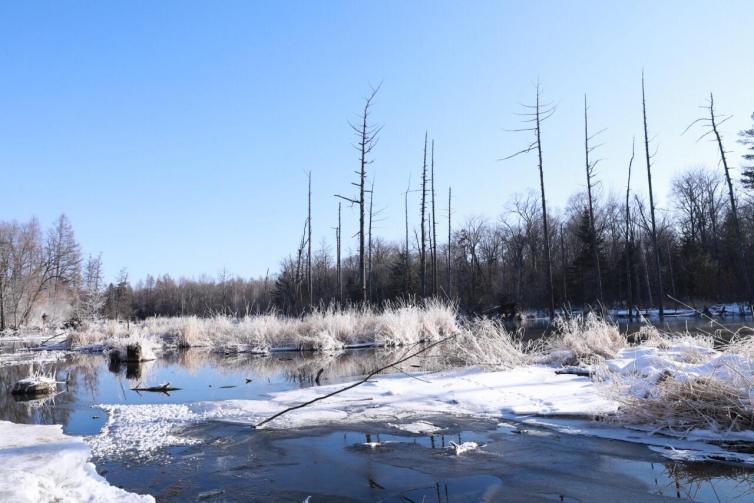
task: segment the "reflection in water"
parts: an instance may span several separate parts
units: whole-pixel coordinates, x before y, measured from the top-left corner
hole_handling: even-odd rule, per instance
[[[548,433],[513,435],[485,421],[446,417],[429,419],[443,430],[431,435],[396,434],[394,429],[383,424],[365,425],[352,431],[312,430],[250,432],[248,428],[212,422],[192,427],[191,434],[203,440],[200,445],[171,449],[172,462],[166,465],[148,462],[96,460],[111,482],[136,492],[150,492],[165,501],[191,501],[200,493],[222,490],[222,501],[247,501],[249,493],[274,501],[302,501],[309,495],[319,495],[315,500],[351,497],[357,500],[412,501],[495,501],[515,493],[537,499],[581,498],[587,500],[622,497],[628,501],[649,500],[659,495],[707,501],[725,500],[753,495],[754,475],[750,469],[722,464],[669,462],[640,445]],[[49,399],[20,402],[11,397],[10,388],[15,381],[28,375],[28,365],[0,366],[0,418],[25,423],[63,423],[65,431],[76,434],[96,434],[106,421],[105,413],[94,406],[105,403],[174,403],[203,400],[260,399],[272,392],[315,385],[319,370],[322,384],[350,381],[400,357],[404,350],[363,350],[325,354],[280,353],[265,357],[246,355],[225,356],[199,350],[170,351],[157,360],[134,365],[112,365],[101,355],[70,355],[61,361],[39,365],[35,370],[53,373],[58,380],[69,382]],[[437,348],[404,366],[402,371],[437,371],[452,363]],[[168,382],[181,389],[170,396],[151,393],[138,394],[130,389],[140,382],[145,386]],[[473,441],[487,445],[472,455],[452,456],[448,448],[450,441]]]

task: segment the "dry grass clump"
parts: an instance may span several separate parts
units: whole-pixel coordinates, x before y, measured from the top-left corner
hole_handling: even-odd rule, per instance
[[[88,325],[70,335],[69,340],[72,346],[85,346],[128,337],[135,337],[157,341],[167,347],[195,347],[208,346],[225,353],[244,352],[262,353],[277,349],[305,351],[326,351],[339,350],[352,346],[394,347],[425,341],[433,341],[458,331],[455,306],[438,300],[429,300],[421,304],[405,303],[388,304],[379,310],[367,307],[355,307],[340,309],[333,307],[316,309],[300,318],[288,317],[275,313],[237,318],[222,316],[210,318],[185,317],[169,318],[152,318],[128,325],[111,321]]]
[[[617,325],[606,322],[591,314],[584,316],[578,316],[568,320],[560,318],[555,321],[556,332],[545,342],[543,362],[564,365],[564,366],[596,363],[615,357],[619,351],[628,345],[626,339],[620,332]]]
[[[67,339],[68,347],[73,350],[88,352],[120,353],[125,354],[127,346],[136,345],[140,347],[140,353],[143,359],[154,359],[156,349],[163,345],[159,339],[149,334],[136,325],[123,323],[114,320],[86,324],[79,329],[68,334]]]
[[[754,406],[750,394],[751,386],[741,386],[713,376],[702,376],[677,379],[666,373],[664,378],[659,381],[646,396],[634,396],[629,394],[619,398],[620,407],[616,416],[617,421],[627,424],[641,424],[650,425],[673,432],[684,433],[693,430],[703,429],[719,432],[741,431],[754,429]]]
[[[476,318],[465,323],[459,334],[453,341],[452,351],[446,351],[449,357],[464,365],[471,365],[492,366],[502,368],[513,368],[531,363],[533,350],[531,345],[524,344],[520,338],[509,332],[501,321],[484,318]]]

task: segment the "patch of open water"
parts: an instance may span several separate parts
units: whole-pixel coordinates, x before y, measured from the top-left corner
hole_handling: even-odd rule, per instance
[[[133,492],[153,494],[159,501],[299,501],[367,501],[603,501],[619,498],[624,501],[651,501],[669,498],[702,501],[745,501],[754,499],[754,469],[717,463],[684,463],[669,461],[643,446],[624,442],[560,434],[527,426],[520,435],[495,422],[449,417],[427,418],[443,430],[433,435],[415,435],[396,431],[386,424],[366,424],[290,430],[256,430],[233,424],[210,422],[193,425],[187,433],[201,441],[197,444],[170,448],[168,460],[95,459],[98,470],[112,483]],[[27,402],[15,400],[7,391],[14,381],[27,375],[28,364],[0,366],[0,419],[26,423],[63,424],[66,434],[97,435],[107,420],[105,411],[95,405],[126,403],[178,403],[210,400],[259,399],[271,392],[316,385],[315,376],[322,367],[322,384],[354,380],[386,360],[386,352],[370,350],[351,351],[335,355],[280,354],[267,357],[214,355],[197,349],[166,354],[157,360],[136,365],[113,366],[101,355],[69,355],[63,360],[39,364],[42,370],[51,370],[67,384],[52,400]],[[169,382],[180,390],[166,394],[131,391],[139,383],[147,385]],[[450,442],[475,441],[484,447],[457,457],[447,448]],[[379,441],[379,448],[364,445]],[[424,368],[430,368],[433,362],[423,362]]]

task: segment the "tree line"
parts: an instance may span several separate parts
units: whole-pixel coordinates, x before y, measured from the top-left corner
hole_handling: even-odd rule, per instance
[[[312,242],[311,171],[308,175],[307,213],[297,250],[281,262],[279,272],[248,280],[223,272],[216,277],[187,278],[149,277],[132,284],[125,269],[110,284],[103,281],[101,256],[90,256],[84,260],[69,220],[63,215],[44,233],[37,221],[0,223],[0,330],[46,321],[61,323],[101,317],[122,319],[183,315],[211,316],[221,314],[239,316],[275,310],[295,316],[318,306],[377,305],[392,301],[440,297],[456,303],[463,312],[484,313],[509,305],[543,309],[553,315],[557,308],[605,307],[620,306],[627,308],[664,307],[669,296],[698,304],[722,301],[751,301],[754,297],[749,265],[754,233],[754,127],[740,132],[738,141],[745,146],[740,181],[734,178],[720,126],[729,118],[718,113],[711,93],[700,118],[688,128],[711,140],[721,162],[716,166],[688,168],[673,179],[665,211],[657,211],[652,183],[653,161],[647,103],[641,76],[642,135],[625,164],[626,184],[622,193],[600,193],[595,148],[599,132],[590,128],[588,100],[584,95],[584,190],[573,194],[561,212],[548,209],[546,193],[546,121],[557,111],[543,100],[538,82],[533,103],[523,106],[521,133],[528,136],[524,147],[500,160],[533,154],[532,167],[539,171],[539,190],[513,196],[497,218],[470,218],[458,223],[453,220],[452,187],[441,197],[435,184],[435,141],[424,133],[417,185],[409,181],[404,194],[404,239],[391,242],[373,234],[375,189],[374,156],[381,129],[371,118],[379,87],[372,89],[365,100],[358,120],[353,126],[357,156],[353,195],[335,194],[334,247],[324,241],[316,250]],[[342,254],[342,203],[358,208],[357,254]],[[632,190],[631,183],[645,171],[649,188],[647,197]],[[448,228],[444,238],[437,234],[438,224]]]

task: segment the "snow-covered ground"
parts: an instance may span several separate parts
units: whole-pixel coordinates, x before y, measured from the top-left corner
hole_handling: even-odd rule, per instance
[[[57,502],[64,503],[84,502],[95,503],[99,502],[106,503],[122,502],[127,503],[140,503],[155,502],[153,497],[133,494],[109,485],[106,480],[97,473],[93,464],[89,462],[90,450],[82,438],[64,435],[60,425],[23,425],[0,421],[0,465],[2,469],[0,480],[0,501],[19,503]]]
[[[477,418],[512,421],[523,428],[529,425],[553,429],[563,433],[587,435],[647,444],[672,459],[708,459],[754,463],[754,455],[723,450],[716,441],[754,442],[754,433],[750,429],[733,427],[723,429],[713,422],[691,428],[676,428],[659,417],[657,423],[627,421],[623,412],[627,401],[650,399],[669,377],[680,380],[713,376],[732,386],[741,387],[741,376],[754,382],[751,361],[742,355],[735,357],[689,340],[679,340],[674,343],[620,349],[614,357],[590,368],[595,374],[595,378],[556,373],[557,367],[546,365],[528,365],[506,370],[486,371],[478,366],[425,374],[379,376],[360,386],[283,415],[263,427],[274,429],[364,423],[376,423],[418,434],[430,434],[440,430],[432,421],[440,417]],[[339,384],[291,390],[272,394],[265,400],[234,400],[180,404],[103,405],[110,418],[101,434],[89,439],[96,456],[151,457],[170,445],[190,444],[198,441],[182,431],[185,426],[208,421],[220,421],[254,425],[280,411],[338,390],[347,384]]]

